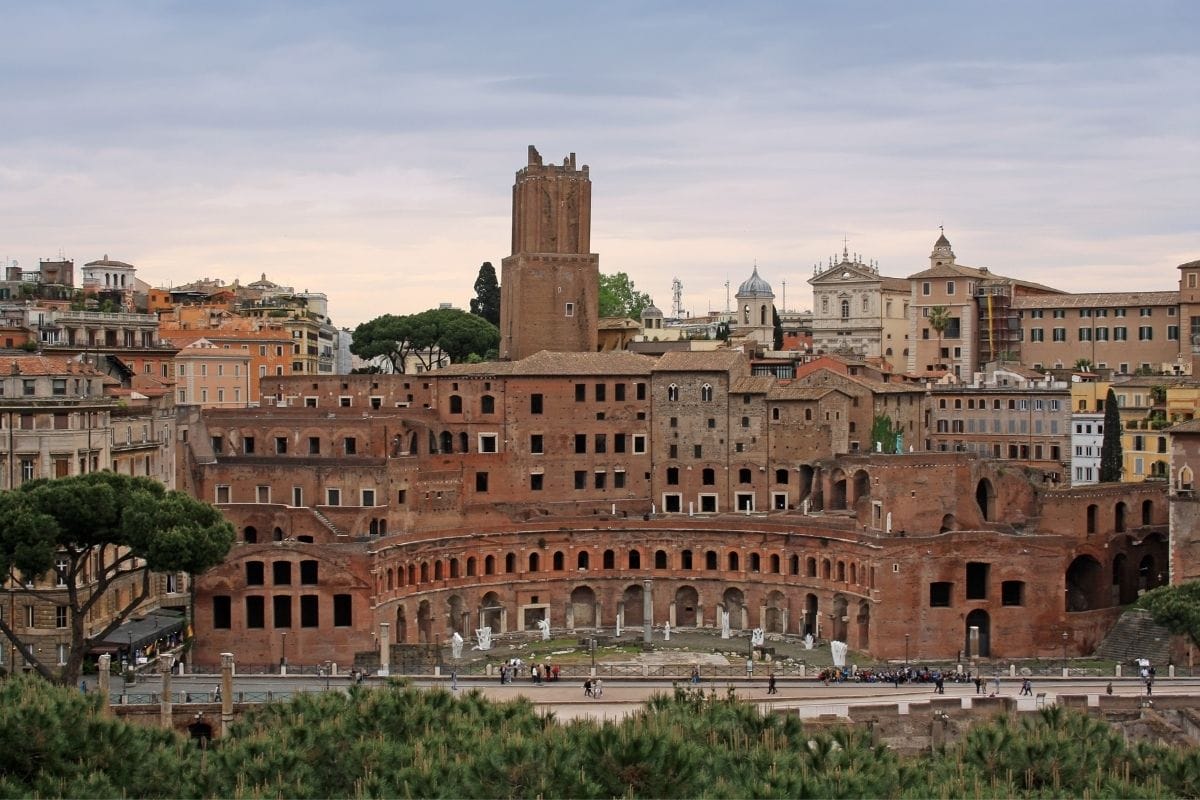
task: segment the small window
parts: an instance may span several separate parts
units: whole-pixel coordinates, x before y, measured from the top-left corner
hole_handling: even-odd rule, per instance
[[[564,315],[567,317],[573,317],[575,309],[575,303],[565,303]]]
[[[1001,585],[1002,592],[1001,601],[1003,606],[1025,606],[1025,583],[1022,581],[1004,581]]]
[[[356,437],[345,437],[344,442],[344,453],[347,455],[356,455],[357,451],[357,444]]]
[[[530,395],[530,414],[542,414],[544,406],[544,394],[536,393]]]
[[[350,627],[352,624],[352,596],[348,594],[336,594],[333,598],[334,627]]]
[[[232,625],[231,602],[231,597],[227,595],[215,595],[212,599],[213,627],[216,629],[230,629]]]
[[[952,583],[948,582],[931,582],[929,592],[929,603],[930,607],[948,607],[951,605]]]

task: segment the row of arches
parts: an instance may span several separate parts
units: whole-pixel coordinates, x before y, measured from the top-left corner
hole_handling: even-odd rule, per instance
[[[1121,533],[1126,531],[1130,523],[1130,510],[1128,504],[1123,501],[1118,501],[1112,508],[1112,532]],[[1090,534],[1098,532],[1100,517],[1100,508],[1098,504],[1089,504],[1086,509],[1086,532]],[[1150,499],[1144,499],[1140,505],[1140,524],[1147,527],[1153,523],[1154,502]]]
[[[1117,550],[1106,567],[1098,558],[1090,554],[1082,554],[1073,559],[1066,572],[1065,612],[1082,612],[1134,603],[1140,593],[1166,584],[1168,580],[1166,542],[1160,534],[1153,534],[1140,542],[1127,542],[1125,547]]]
[[[709,549],[704,551],[682,550],[677,554],[661,548],[645,554],[637,548],[626,550],[619,559],[616,549],[602,550],[597,561],[591,551],[585,549],[574,552],[573,569],[630,570],[729,572],[801,577],[830,581],[869,589],[875,586],[875,569],[859,561],[829,556],[751,552],[744,555],[739,551]],[[435,558],[388,566],[377,574],[377,594],[382,594],[444,581],[507,574],[523,574],[567,571],[568,554],[557,549],[547,557],[540,551],[529,552],[521,560],[513,550],[499,555]]]
[[[519,603],[514,593],[489,590],[474,597],[454,592],[396,604],[394,614],[397,641],[401,643],[429,643],[450,638],[455,633],[471,641],[477,628],[490,627],[494,635],[537,630],[540,621],[548,620],[552,628],[571,630],[606,628],[661,627],[668,622],[672,628],[721,628],[727,618],[730,632],[761,628],[767,633],[809,635],[823,639],[839,639],[861,650],[870,648],[871,601],[838,593],[827,595],[812,591],[790,592],[774,589],[764,593],[753,606],[742,588],[731,586],[708,588],[685,582],[654,586],[650,592],[650,613],[647,617],[645,587],[637,582],[597,587],[587,583],[572,586],[566,603]]]

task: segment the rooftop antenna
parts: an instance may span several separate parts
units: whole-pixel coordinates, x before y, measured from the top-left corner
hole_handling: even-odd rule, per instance
[[[678,320],[683,317],[682,296],[682,282],[676,276],[672,281],[672,316]]]
[[[730,282],[727,277],[725,282],[726,294],[725,313],[728,314],[730,313]]]

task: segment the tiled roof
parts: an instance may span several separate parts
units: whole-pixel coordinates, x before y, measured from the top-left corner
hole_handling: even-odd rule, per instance
[[[1179,423],[1167,429],[1170,434],[1200,434],[1200,418],[1194,419]]]
[[[981,282],[1008,283],[1050,293],[1060,293],[1060,290],[1041,284],[1000,275],[985,269],[975,268],[960,264],[943,264],[909,276],[909,280],[943,277],[958,277],[975,279]]]
[[[1153,291],[1147,292],[1103,293],[1080,293],[1034,296],[1021,296],[1013,299],[1011,307],[1020,309],[1062,308],[1112,307],[1167,305],[1178,305],[1180,298],[1179,291]]]
[[[654,364],[653,358],[622,351],[583,353],[542,351],[515,362],[490,362],[453,365],[437,371],[432,375],[509,375],[513,376],[562,375],[641,375],[648,376]]]
[[[665,353],[654,367],[654,372],[696,372],[729,371],[739,367],[748,367],[748,361],[741,351],[722,349],[711,351],[679,351]]]
[[[767,394],[775,383],[774,379],[768,376],[744,376],[736,378],[732,381],[729,389],[730,393],[749,394]]]
[[[774,400],[813,401],[818,400],[833,392],[840,391],[836,388],[825,386],[821,387],[793,386],[775,386],[768,393],[768,400]]]
[[[25,355],[19,356],[7,356],[0,356],[0,376],[18,375],[30,377],[38,376],[83,375],[92,376],[105,376],[91,365],[82,363],[66,356]]]

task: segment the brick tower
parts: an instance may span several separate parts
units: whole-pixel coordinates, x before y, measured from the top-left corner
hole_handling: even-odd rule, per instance
[[[513,192],[512,233],[512,255],[502,260],[501,293],[501,358],[517,360],[543,350],[574,352],[595,352],[597,348],[598,284],[598,255],[590,252],[591,187],[587,165],[577,170],[574,152],[560,165],[544,165],[534,145],[529,147],[527,166],[517,172]]]

